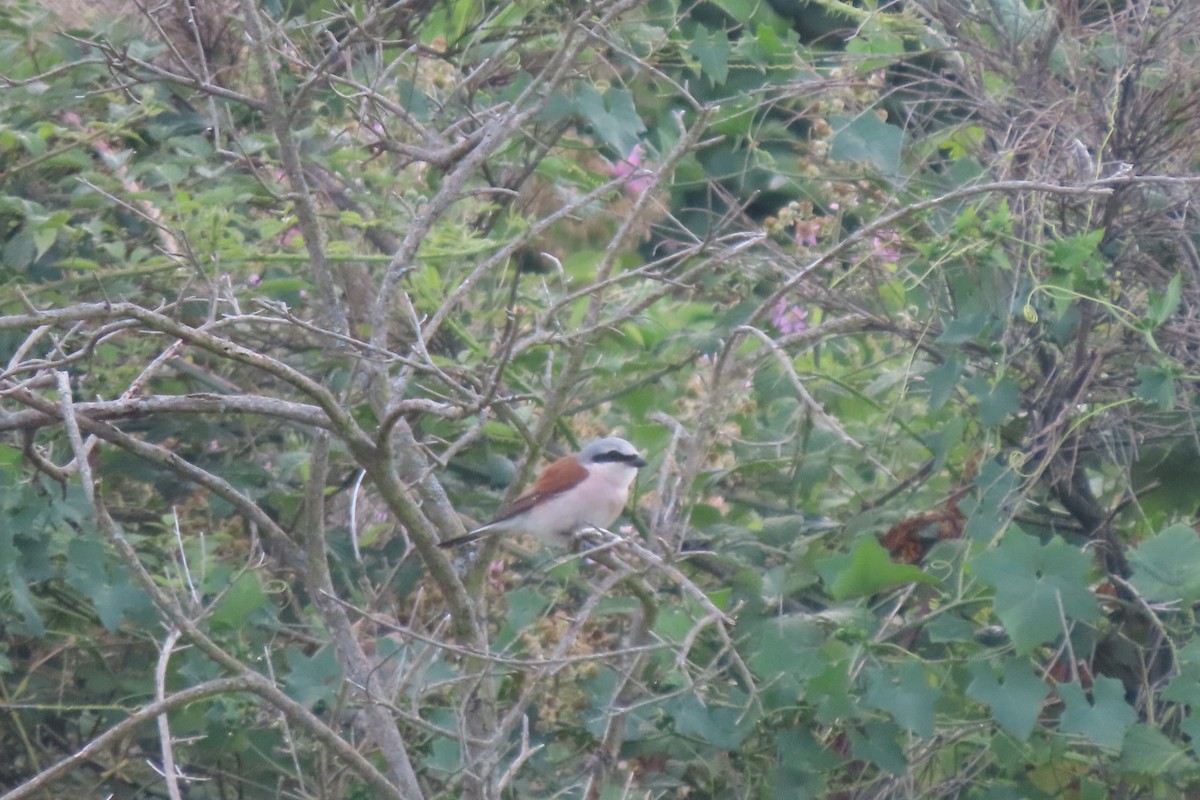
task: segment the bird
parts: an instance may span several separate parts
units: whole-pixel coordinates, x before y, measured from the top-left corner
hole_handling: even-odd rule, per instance
[[[439,543],[440,548],[453,548],[495,534],[531,534],[544,543],[557,547],[568,547],[573,534],[591,527],[606,528],[614,522],[625,506],[638,469],[648,464],[629,441],[616,437],[607,437],[590,442],[580,452],[557,459],[538,476],[533,485],[504,508],[493,520],[463,535]]]

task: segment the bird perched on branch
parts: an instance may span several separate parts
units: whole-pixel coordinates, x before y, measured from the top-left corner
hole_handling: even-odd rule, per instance
[[[609,437],[590,442],[581,452],[557,459],[543,471],[529,489],[510,503],[494,520],[463,535],[440,543],[441,548],[451,548],[495,534],[531,534],[550,546],[566,547],[572,535],[590,527],[606,528],[616,520],[628,500],[629,490],[639,468],[647,464],[631,443],[621,438]]]

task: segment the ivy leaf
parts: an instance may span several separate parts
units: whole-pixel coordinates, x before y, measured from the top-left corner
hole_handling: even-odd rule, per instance
[[[904,134],[901,129],[885,122],[871,110],[854,117],[843,115],[831,115],[829,122],[837,132],[832,139],[830,154],[832,158],[873,166],[884,176],[891,179],[899,179],[901,170],[901,156]]]
[[[1190,705],[1193,710],[1180,724],[1180,729],[1190,738],[1192,751],[1200,755],[1200,713],[1196,710],[1200,708],[1200,665],[1194,661],[1197,642],[1192,643],[1178,651],[1177,655],[1180,665],[1180,673],[1174,677],[1162,693],[1163,700],[1184,705]]]
[[[244,572],[229,588],[215,607],[210,618],[210,624],[215,628],[221,627],[232,630],[237,630],[245,626],[251,615],[266,604],[267,597],[258,574],[254,572]]]
[[[693,38],[688,47],[688,52],[699,61],[702,72],[713,87],[724,83],[728,75],[728,63],[731,49],[727,34],[720,30],[711,30],[705,26],[697,26]]]
[[[962,359],[955,353],[949,357],[944,363],[927,371],[924,375],[924,379],[929,391],[928,405],[929,411],[935,411],[941,408],[949,400],[963,373],[963,366]]]
[[[1056,536],[1043,546],[1037,539],[1013,527],[1006,533],[998,547],[982,552],[973,559],[975,570],[982,580],[995,588],[995,611],[1011,637],[1018,653],[1026,654],[1042,643],[1053,640],[1062,633],[1061,616],[1080,621],[1093,621],[1100,613],[1095,597],[1087,587],[1087,576],[1092,564],[1088,557]]]
[[[597,135],[601,138],[616,152],[624,156],[632,151],[645,127],[634,105],[632,96],[627,89],[611,88],[602,96],[591,85],[583,85],[573,104],[576,111],[585,118]]]
[[[548,598],[530,589],[516,589],[506,594],[505,599],[507,610],[505,622],[498,634],[495,647],[502,651],[512,646],[521,634],[529,629],[543,613],[549,604]]]
[[[1096,270],[1102,270],[1102,265],[1091,263],[1105,234],[1103,228],[1086,233],[1057,240],[1050,244],[1050,257],[1052,265],[1065,272],[1073,272],[1084,268],[1085,277],[1095,277]]]
[[[966,690],[968,696],[988,705],[996,722],[1006,731],[1021,741],[1027,741],[1033,730],[1049,690],[1044,680],[1037,675],[1027,661],[1009,661],[1004,668],[1003,681],[997,680],[990,665],[983,661],[973,662],[970,668],[972,679]]]
[[[1129,561],[1134,570],[1130,581],[1147,600],[1159,602],[1176,601],[1191,604],[1200,598],[1200,535],[1189,525],[1180,523],[1168,527],[1143,543],[1129,554]]]
[[[342,671],[336,659],[333,646],[327,646],[320,649],[312,657],[306,656],[297,646],[292,646],[287,649],[287,660],[290,671],[285,679],[285,691],[293,699],[311,708],[321,701],[331,701],[342,686]]]
[[[784,615],[763,620],[754,630],[750,638],[752,648],[748,661],[754,672],[766,681],[774,682],[779,681],[795,686],[822,673],[827,666],[827,661],[821,654],[819,649],[827,635],[819,621],[801,615]]]
[[[935,705],[942,693],[930,683],[924,664],[909,661],[896,667],[876,667],[867,672],[868,690],[864,699],[868,705],[891,714],[898,724],[917,735],[926,738],[933,735]]]
[[[1154,330],[1166,322],[1178,309],[1181,299],[1181,289],[1182,273],[1177,272],[1170,280],[1165,292],[1161,295],[1152,291],[1148,299],[1143,325],[1148,330]]]
[[[1200,708],[1200,664],[1186,662],[1180,655],[1180,673],[1174,677],[1162,693],[1162,699],[1168,701]]]
[[[787,729],[776,732],[774,744],[779,754],[777,767],[770,772],[771,793],[766,796],[783,797],[828,797],[827,787],[829,778],[845,763],[845,759],[831,747],[821,742],[809,730]]]
[[[1133,393],[1136,398],[1149,405],[1153,405],[1162,410],[1170,410],[1175,406],[1176,398],[1175,374],[1171,369],[1158,365],[1142,365],[1137,367],[1136,373],[1138,381]]]
[[[40,259],[47,252],[57,239],[59,228],[43,225],[34,230],[33,235],[36,253],[35,252],[34,260]]]
[[[1082,734],[1098,746],[1114,751],[1121,747],[1126,731],[1137,719],[1136,713],[1125,700],[1123,684],[1117,679],[1101,676],[1094,680],[1091,703],[1078,683],[1060,684],[1057,688],[1058,695],[1064,702],[1066,707],[1060,719],[1059,728],[1064,732]]]
[[[851,554],[832,557],[820,563],[818,569],[830,587],[830,595],[838,600],[868,596],[898,586],[914,583],[935,584],[937,580],[914,565],[895,563],[882,545],[872,537],[865,537]]]
[[[779,60],[794,52],[794,49],[789,49],[773,29],[765,25],[758,25],[755,30],[755,35],[751,37],[743,34],[734,45],[734,52],[748,63],[758,67],[763,72],[766,65]]]
[[[9,622],[13,630],[22,634],[36,637],[44,634],[45,630],[43,622],[34,604],[22,566],[19,562],[20,551],[15,542],[16,530],[13,524],[13,507],[9,506],[0,508],[8,518],[8,524],[0,526],[0,566],[0,592],[7,594],[13,610],[19,615],[20,620],[8,617]]]
[[[1196,761],[1189,756],[1184,748],[1169,738],[1157,728],[1144,723],[1138,723],[1128,730],[1121,748],[1120,764],[1126,771],[1150,776],[1177,775],[1193,772],[1197,766]]]
[[[67,567],[65,573],[67,583],[91,600],[102,625],[109,631],[115,631],[128,616],[145,617],[150,605],[149,599],[140,588],[132,584],[127,571],[122,568],[110,570],[108,557],[103,545],[98,541],[91,539],[73,539],[67,547]]]
[[[753,15],[759,4],[748,0],[718,0],[713,4],[729,15],[734,19],[741,23],[745,23],[749,21]]]
[[[861,30],[861,35],[854,36],[846,45],[846,52],[863,58],[855,61],[856,69],[863,74],[889,66],[899,56],[905,52],[905,45],[903,39],[882,25],[864,25]]]
[[[1020,388],[1016,382],[1008,378],[1003,378],[993,385],[985,378],[980,376],[965,383],[965,387],[978,398],[978,415],[980,423],[987,428],[997,427],[1020,410]]]
[[[752,730],[757,720],[757,714],[746,710],[743,703],[737,703],[738,698],[729,698],[737,705],[718,705],[702,702],[698,696],[689,693],[667,706],[672,713],[676,731],[684,735],[693,735],[722,750],[736,749]]]
[[[26,269],[34,260],[36,246],[32,231],[27,228],[23,228],[8,239],[0,253],[0,264],[8,267],[15,272]]]
[[[902,775],[906,773],[908,765],[904,752],[897,741],[901,732],[895,724],[889,721],[874,720],[864,725],[862,732],[851,730],[849,736],[853,755],[857,758],[871,763],[895,775]]]
[[[945,325],[942,332],[935,340],[938,344],[949,345],[956,345],[974,341],[983,331],[991,319],[989,313],[978,311],[951,318]]]
[[[965,531],[968,538],[978,541],[990,541],[1007,525],[1011,515],[1011,507],[1022,481],[1021,477],[1010,467],[992,459],[983,465],[974,483],[974,495],[966,499],[960,508],[969,516]]]
[[[9,564],[4,575],[4,580],[0,582],[0,588],[8,589],[9,600],[20,619],[9,618],[8,622],[14,632],[33,637],[41,637],[45,632],[44,623],[26,583],[15,564]]]

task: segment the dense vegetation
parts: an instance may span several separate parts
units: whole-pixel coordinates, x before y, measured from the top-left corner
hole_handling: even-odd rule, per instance
[[[1192,210],[1200,151],[1200,8],[1185,0],[922,0],[479,2],[473,0],[41,3],[0,0],[0,753],[0,790],[14,797],[605,798],[1184,798],[1199,790],[1199,595],[1200,227]],[[614,431],[648,456],[620,535],[583,553],[550,553],[518,540],[449,552],[436,547],[516,494],[545,460]]]

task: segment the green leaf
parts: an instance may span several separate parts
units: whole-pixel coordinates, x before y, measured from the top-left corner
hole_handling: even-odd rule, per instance
[[[1165,292],[1160,295],[1155,292],[1151,292],[1148,300],[1146,313],[1143,324],[1148,331],[1158,328],[1176,313],[1181,301],[1182,273],[1176,272],[1169,282]]]
[[[963,374],[963,362],[959,355],[954,354],[943,363],[927,371],[924,375],[924,379],[929,391],[928,405],[929,411],[936,411],[943,407],[952,394]]]
[[[702,72],[713,86],[725,83],[728,75],[728,65],[731,49],[728,37],[723,30],[712,30],[699,24],[695,30],[694,37],[688,47],[688,52],[696,58],[700,65]]]
[[[631,93],[627,89],[611,88],[602,97],[591,85],[584,85],[573,103],[575,110],[585,118],[597,135],[622,157],[630,153],[645,130],[645,126],[637,112]]]
[[[925,634],[931,642],[939,644],[952,643],[972,642],[976,640],[977,626],[957,615],[951,614],[938,614],[924,624]]]
[[[864,725],[861,733],[855,730],[849,732],[852,753],[857,758],[871,763],[886,771],[896,775],[904,775],[908,769],[908,763],[903,750],[898,741],[901,731],[892,721],[872,720]]]
[[[244,627],[253,613],[264,606],[267,601],[258,573],[250,571],[241,574],[216,605],[210,618],[210,624],[214,627],[221,627],[234,630]]]
[[[115,631],[128,616],[143,616],[148,609],[149,599],[140,588],[132,584],[128,573],[123,566],[110,568],[110,559],[102,543],[93,539],[75,538],[69,544],[67,550],[68,561],[65,574],[68,584],[79,591],[91,600],[102,625],[109,631]]]
[[[287,661],[290,671],[284,678],[285,692],[293,699],[311,708],[318,703],[332,701],[342,686],[342,671],[338,663],[332,646],[326,646],[320,649],[310,657],[305,655],[296,645],[287,648]]]
[[[1177,654],[1180,664],[1180,674],[1176,675],[1162,692],[1162,699],[1172,702],[1194,706],[1200,709],[1200,664],[1188,661],[1183,654],[1184,650],[1180,650]],[[1197,639],[1190,644],[1198,644]]]
[[[45,632],[44,622],[35,605],[27,583],[17,569],[17,564],[9,563],[6,567],[5,581],[0,581],[0,588],[6,588],[10,596],[10,601],[19,619],[8,618],[7,624],[11,624],[14,632],[33,637],[41,637]]]
[[[736,701],[744,701],[746,697],[730,698],[734,705],[719,705],[703,702],[697,694],[686,694],[666,706],[673,718],[675,729],[679,734],[697,737],[719,749],[728,750],[737,748],[754,728],[758,716],[753,710]]]
[[[1133,393],[1136,398],[1150,405],[1154,405],[1162,410],[1170,410],[1174,408],[1177,397],[1175,382],[1176,375],[1172,369],[1159,365],[1139,365],[1136,370],[1138,384],[1134,389]]]
[[[685,641],[694,628],[694,620],[684,609],[676,606],[662,609],[658,615],[654,630],[656,636],[666,641],[677,643]]]
[[[1003,378],[993,385],[985,378],[981,376],[964,383],[965,387],[978,398],[978,415],[980,423],[987,428],[993,428],[999,426],[1021,410],[1020,401],[1020,387],[1009,378]]]
[[[739,22],[744,23],[749,21],[757,7],[760,5],[752,0],[715,0],[714,5],[726,13]]]
[[[59,228],[55,227],[41,226],[36,229],[33,234],[36,252],[33,260],[40,259],[50,248],[55,242],[58,236]]]
[[[1055,266],[1068,271],[1073,270],[1083,265],[1095,254],[1104,234],[1104,229],[1097,229],[1083,234],[1054,241],[1050,246],[1050,253]]]
[[[800,683],[823,672],[827,666],[826,658],[820,653],[820,647],[828,636],[820,622],[812,618],[795,615],[767,618],[756,626],[750,637],[751,651],[748,662],[753,671],[767,683],[786,678]]]
[[[1129,561],[1134,570],[1131,581],[1145,599],[1157,602],[1181,601],[1188,606],[1200,598],[1200,535],[1188,524],[1178,523],[1168,527],[1144,542],[1129,554]]]
[[[1117,679],[1104,676],[1096,677],[1091,693],[1092,697],[1090,702],[1078,683],[1059,684],[1056,691],[1065,704],[1059,725],[1063,732],[1081,734],[1100,747],[1114,751],[1121,747],[1126,731],[1137,719],[1136,711],[1125,701],[1123,684]]]
[[[1003,681],[997,680],[990,664],[983,661],[974,661],[969,668],[973,679],[966,689],[967,695],[989,706],[996,721],[1002,728],[1020,741],[1028,740],[1039,716],[1049,688],[1043,679],[1037,675],[1026,660],[1010,660],[1005,663]]]
[[[1189,756],[1185,748],[1169,739],[1159,728],[1140,722],[1129,729],[1122,744],[1120,756],[1120,765],[1125,771],[1149,776],[1181,776],[1185,774],[1193,774],[1197,766],[1197,762]]]
[[[770,774],[771,792],[770,797],[789,798],[812,798],[829,796],[826,790],[828,780],[845,762],[845,758],[835,751],[834,747],[821,742],[810,731],[796,728],[777,731],[774,737],[774,744],[779,754],[775,763],[779,765]]]
[[[1071,289],[1082,292],[1099,291],[1101,287],[1097,284],[1104,276],[1105,261],[1097,255],[1097,249],[1104,236],[1104,229],[1098,229],[1084,234],[1055,241],[1050,246],[1050,264],[1067,277]]]
[[[868,536],[861,541],[851,554],[837,556],[825,560],[817,566],[823,578],[829,585],[831,596],[839,600],[854,597],[864,597],[898,586],[914,583],[935,584],[937,580],[914,565],[896,563],[878,541],[873,537]]]
[[[1007,526],[1011,517],[1013,504],[1022,483],[1021,477],[1008,465],[995,460],[989,460],[982,466],[974,483],[975,493],[961,504],[961,510],[969,517],[965,532],[971,540],[989,542]]]
[[[28,227],[24,227],[10,238],[5,244],[3,249],[0,253],[0,265],[6,266],[15,271],[23,270],[35,260],[35,240],[32,232]]]
[[[836,131],[831,144],[830,157],[872,166],[884,176],[894,180],[901,176],[901,156],[904,134],[901,129],[885,122],[872,110],[853,117],[846,115],[831,115],[829,122]]]
[[[990,319],[990,315],[985,312],[977,311],[953,318],[945,324],[942,332],[935,340],[938,344],[949,345],[956,345],[974,341],[983,331]]]
[[[935,705],[942,695],[941,691],[930,683],[930,675],[922,663],[909,661],[898,666],[890,665],[870,668],[867,673],[868,689],[864,699],[867,704],[877,709],[890,713],[898,724],[917,735],[926,738],[933,736]]]
[[[734,53],[749,63],[761,69],[786,57],[795,52],[792,48],[787,47],[776,31],[766,25],[758,25],[755,29],[755,35],[751,37],[744,34],[738,38],[734,47]]]
[[[854,59],[855,68],[859,74],[864,74],[889,66],[900,56],[905,53],[905,44],[901,37],[889,31],[885,25],[875,23],[863,26],[858,34],[847,43],[845,52],[860,57]],[[877,56],[869,59],[865,56]]]
[[[1200,756],[1200,664],[1195,659],[1200,658],[1200,642],[1193,640],[1189,645],[1179,650],[1176,655],[1180,665],[1180,673],[1173,678],[1170,683],[1163,691],[1161,696],[1163,700],[1182,705],[1191,706],[1191,711],[1181,723],[1179,728],[1190,738],[1192,751]]]
[[[501,639],[504,643],[498,646],[502,649],[519,634],[530,626],[544,613],[551,601],[544,595],[530,589],[518,588],[505,594],[505,603],[507,610],[504,629]]]
[[[1010,635],[1018,653],[1025,654],[1042,643],[1056,639],[1063,631],[1062,614],[1069,620],[1092,621],[1098,616],[1099,610],[1095,597],[1087,586],[1087,577],[1091,567],[1091,559],[1055,535],[1044,547],[1038,539],[1012,527],[1004,536],[998,547],[982,552],[971,561],[981,579],[996,589],[994,609]]]

